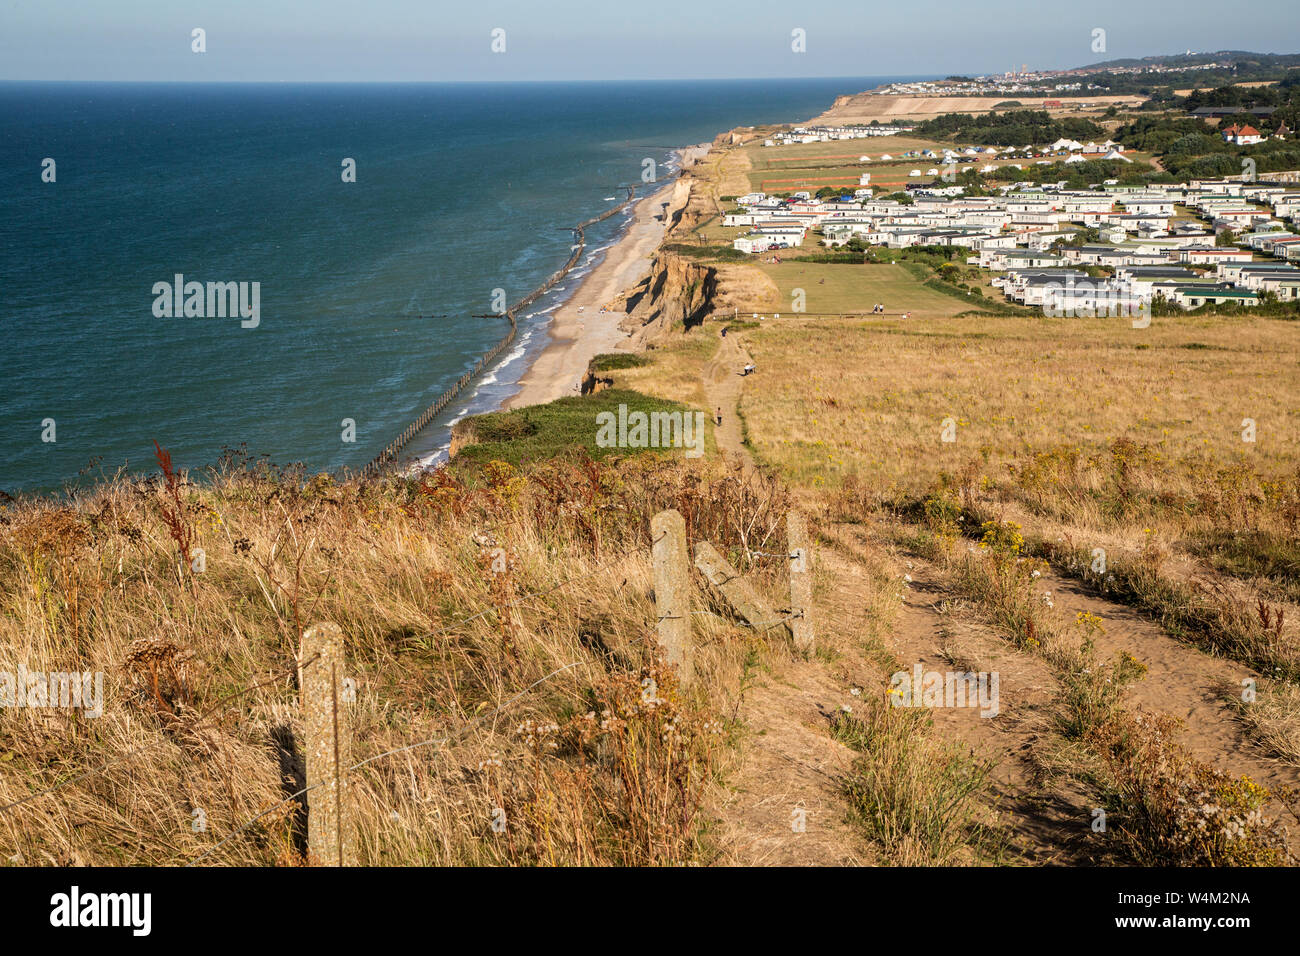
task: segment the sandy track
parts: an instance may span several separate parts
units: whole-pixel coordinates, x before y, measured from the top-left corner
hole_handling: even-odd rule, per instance
[[[703,372],[704,389],[709,403],[708,411],[711,416],[721,412],[721,423],[715,426],[715,439],[718,449],[725,457],[739,457],[748,468],[753,466],[752,459],[743,442],[743,432],[737,411],[744,380],[741,371],[752,359],[740,344],[735,333],[721,339],[718,350]]]

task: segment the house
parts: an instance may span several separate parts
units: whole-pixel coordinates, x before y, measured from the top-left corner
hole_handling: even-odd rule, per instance
[[[804,230],[798,227],[765,227],[733,240],[733,248],[746,253],[762,252],[777,248],[797,247],[802,245]]]
[[[1257,283],[1253,280],[1263,276],[1278,275],[1291,276],[1296,274],[1296,270],[1290,265],[1280,262],[1222,262],[1215,267],[1215,276],[1219,281],[1238,284],[1250,289],[1257,288]]]
[[[1164,198],[1152,198],[1133,196],[1127,196],[1119,198],[1118,203],[1124,208],[1127,213],[1140,214],[1147,214],[1166,218],[1174,214],[1174,203],[1172,199]]]
[[[1249,125],[1239,126],[1234,124],[1220,132],[1226,141],[1235,145],[1250,145],[1262,142],[1264,138],[1257,129]]]
[[[1249,262],[1254,254],[1249,250],[1245,250],[1228,247],[1187,247],[1178,250],[1177,255],[1179,262],[1195,265],[1209,265],[1222,262]]]
[[[1260,290],[1273,293],[1281,301],[1293,301],[1300,300],[1300,273],[1296,276],[1277,276],[1261,278],[1259,286]]]
[[[984,250],[981,255],[981,267],[999,271],[1014,269],[1058,269],[1067,265],[1066,259],[1048,252],[1017,249],[994,249]]]
[[[1240,269],[1234,270],[1236,274],[1235,284],[1248,291],[1268,290],[1270,284],[1280,280],[1291,280],[1300,279],[1300,271],[1283,263],[1241,264]],[[1230,270],[1220,267],[1225,273]]]
[[[1189,310],[1208,304],[1234,303],[1249,306],[1258,305],[1259,298],[1257,294],[1233,288],[1186,286],[1179,286],[1174,288],[1171,299],[1183,308]]]
[[[1155,293],[1156,283],[1173,283],[1177,285],[1185,285],[1193,283],[1197,278],[1197,274],[1186,268],[1174,266],[1126,266],[1117,267],[1115,274],[1116,283],[1126,292],[1140,298],[1151,298]]]

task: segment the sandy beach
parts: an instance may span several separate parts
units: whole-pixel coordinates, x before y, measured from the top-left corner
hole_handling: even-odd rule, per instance
[[[626,314],[622,311],[601,312],[601,308],[616,300],[623,291],[637,284],[648,273],[655,253],[663,239],[670,216],[687,201],[689,184],[677,177],[634,204],[632,224],[583,280],[577,291],[552,315],[548,344],[520,380],[521,390],[506,403],[507,409],[539,404],[578,394],[590,360],[598,354],[615,350],[630,336],[618,326]],[[707,151],[707,147],[690,147],[682,151],[683,169]]]

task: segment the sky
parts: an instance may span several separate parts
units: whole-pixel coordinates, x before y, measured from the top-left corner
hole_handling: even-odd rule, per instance
[[[1295,0],[1258,0],[1237,6],[1218,0],[977,0],[892,0],[812,0],[455,0],[0,0],[0,80],[264,81],[442,81],[680,79],[943,75],[1000,72],[1027,64],[1030,69],[1063,69],[1122,57],[1231,49],[1278,53],[1300,52],[1300,4]],[[192,30],[205,31],[206,52],[193,52]],[[1096,29],[1105,30],[1105,52],[1093,51]],[[803,30],[804,50],[796,53],[795,30]]]

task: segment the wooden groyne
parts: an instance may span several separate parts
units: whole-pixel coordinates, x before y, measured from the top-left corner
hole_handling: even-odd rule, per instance
[[[585,229],[617,214],[628,207],[635,199],[635,186],[625,186],[627,198],[621,203],[572,227],[576,242],[568,260],[539,286],[526,296],[508,307],[503,317],[509,322],[509,328],[498,342],[478,359],[470,370],[464,373],[360,471],[360,475],[368,477],[377,475],[395,465],[403,448],[417,435],[513,343],[518,331],[517,314],[554,288],[574,268],[585,249]]]

